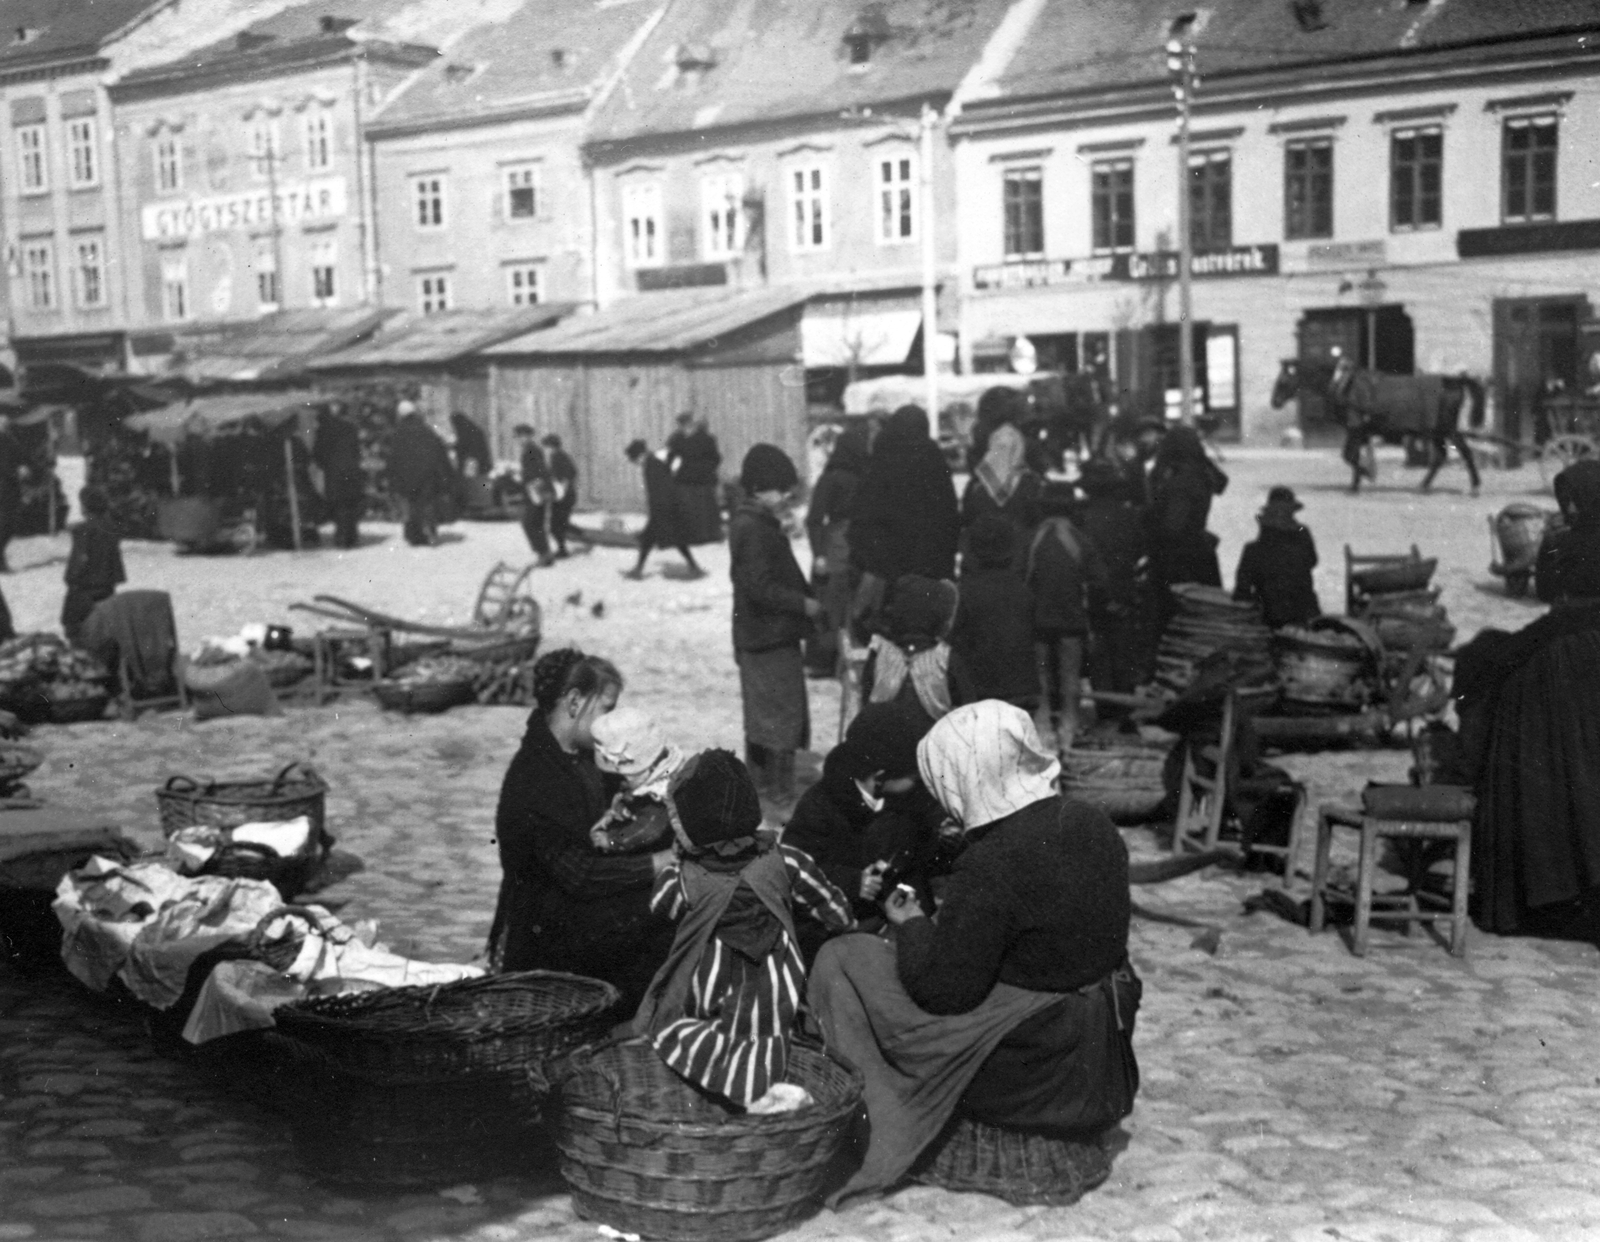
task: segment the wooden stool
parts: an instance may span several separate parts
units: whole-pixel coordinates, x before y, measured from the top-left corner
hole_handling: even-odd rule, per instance
[[[1354,808],[1326,804],[1319,811],[1309,923],[1312,934],[1323,930],[1330,854],[1335,827],[1360,831],[1359,866],[1355,897],[1355,919],[1352,951],[1357,956],[1367,955],[1374,899],[1373,888],[1380,842],[1385,838],[1449,840],[1455,841],[1455,869],[1451,907],[1449,911],[1423,911],[1411,900],[1406,909],[1380,912],[1379,917],[1409,923],[1447,920],[1451,922],[1450,952],[1457,957],[1465,953],[1468,922],[1467,905],[1470,871],[1471,821],[1388,820],[1376,818]]]
[[[389,633],[381,629],[330,628],[315,633],[313,649],[315,700],[319,707],[338,694],[345,685],[359,685],[366,688],[384,676]],[[340,648],[347,646],[361,647],[372,663],[371,679],[350,679],[339,676]]]

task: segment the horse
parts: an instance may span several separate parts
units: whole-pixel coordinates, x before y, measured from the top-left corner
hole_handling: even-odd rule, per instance
[[[1469,376],[1420,375],[1402,376],[1356,368],[1348,358],[1339,355],[1331,374],[1323,368],[1303,366],[1297,359],[1284,359],[1271,396],[1271,408],[1278,409],[1303,391],[1321,396],[1347,432],[1343,458],[1352,465],[1351,493],[1358,492],[1363,469],[1362,457],[1373,437],[1394,442],[1410,435],[1425,438],[1431,444],[1430,466],[1421,484],[1421,491],[1428,491],[1447,457],[1449,443],[1456,447],[1468,471],[1473,496],[1479,492],[1480,478],[1473,452],[1462,429],[1463,415],[1470,408],[1474,417],[1483,413],[1485,396],[1482,384]]]

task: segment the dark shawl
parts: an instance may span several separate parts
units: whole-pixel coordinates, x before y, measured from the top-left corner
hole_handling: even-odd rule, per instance
[[[851,507],[851,559],[860,569],[890,581],[909,573],[942,580],[953,576],[960,531],[960,512],[948,465],[938,446],[928,437],[925,416],[913,407],[896,412],[883,427],[872,450],[865,477]]]
[[[446,492],[451,488],[454,473],[447,450],[442,440],[420,413],[411,413],[401,418],[395,428],[388,455],[388,473],[391,490],[402,497],[418,499]]]
[[[312,457],[324,476],[324,498],[330,505],[360,501],[364,496],[365,481],[359,432],[355,424],[342,417],[324,412],[317,422]]]
[[[457,469],[464,472],[466,463],[470,461],[476,464],[480,476],[486,477],[493,472],[493,458],[486,435],[474,420],[460,412],[451,415],[450,422],[455,435],[455,453]]]

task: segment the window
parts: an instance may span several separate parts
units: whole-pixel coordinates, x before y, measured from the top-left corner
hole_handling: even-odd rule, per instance
[[[745,225],[743,209],[744,179],[742,173],[720,173],[704,177],[701,186],[704,258],[715,260],[735,256],[743,251]]]
[[[276,164],[280,148],[279,133],[277,121],[272,119],[263,119],[254,123],[249,130],[249,160],[251,176],[258,180],[267,180],[276,176],[277,169]]]
[[[188,283],[188,272],[186,254],[165,254],[161,259],[161,283],[163,316],[170,321],[185,320],[189,315]]]
[[[29,309],[43,311],[55,309],[57,304],[53,244],[49,239],[36,239],[23,242],[23,264],[26,280]]]
[[[322,307],[335,305],[337,301],[336,273],[337,265],[337,239],[330,237],[316,239],[311,248],[312,297],[315,305]]]
[[[449,309],[448,277],[444,274],[431,274],[420,277],[418,283],[420,308],[423,315],[443,312]]]
[[[537,218],[541,207],[540,167],[535,162],[508,167],[504,170],[506,198],[505,213],[507,220],[529,220]]]
[[[309,171],[320,171],[330,169],[333,164],[333,117],[326,108],[314,108],[305,116],[305,136],[306,166]]]
[[[879,244],[895,244],[914,241],[916,237],[917,207],[917,169],[915,157],[909,153],[878,159],[876,163],[877,203],[877,240]]]
[[[1333,146],[1331,138],[1323,137],[1289,141],[1285,147],[1285,237],[1291,239],[1330,238],[1333,234]]]
[[[539,264],[515,264],[507,267],[506,272],[510,304],[514,306],[529,306],[539,303],[542,299],[542,274]]]
[[[266,312],[277,310],[281,301],[281,290],[276,246],[271,238],[264,238],[256,240],[253,258],[259,311]]]
[[[19,167],[19,180],[22,192],[27,193],[46,192],[49,188],[49,182],[45,140],[45,126],[40,124],[19,127],[15,130],[18,149]]]
[[[657,266],[663,261],[661,195],[661,188],[657,182],[629,185],[624,191],[623,202],[625,237],[625,255],[628,265],[635,268]]]
[[[444,179],[441,175],[433,174],[413,178],[413,194],[415,205],[415,219],[418,229],[443,228],[445,220]]]
[[[1011,259],[1042,255],[1044,250],[1043,206],[1042,201],[1042,170],[1038,165],[1005,170],[1003,187],[1004,247],[1005,258]]]
[[[154,146],[155,177],[158,192],[169,193],[182,190],[182,178],[181,150],[177,137],[171,134],[165,134],[158,138]]]
[[[1436,126],[1394,130],[1391,135],[1391,230],[1399,231],[1439,227],[1441,223],[1442,147],[1442,129]]]
[[[790,179],[793,229],[792,236],[793,249],[797,251],[823,250],[829,245],[827,213],[828,207],[826,170],[819,163],[790,170]]]
[[[1135,245],[1133,162],[1131,158],[1096,160],[1091,164],[1091,183],[1093,246],[1095,250],[1129,250]]]
[[[1196,251],[1223,250],[1232,246],[1231,207],[1231,152],[1224,150],[1198,152],[1190,156],[1191,244]]]
[[[105,256],[101,239],[97,237],[80,237],[73,240],[73,248],[75,260],[74,276],[78,306],[85,308],[97,308],[106,305],[105,274]]]
[[[96,186],[99,180],[99,169],[97,143],[97,125],[93,117],[70,120],[67,126],[70,183],[75,189]]]
[[[1503,219],[1507,224],[1554,220],[1556,213],[1557,116],[1547,115],[1507,118],[1503,132]]]

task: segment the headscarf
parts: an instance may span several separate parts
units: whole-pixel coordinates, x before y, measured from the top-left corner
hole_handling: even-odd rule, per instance
[[[762,816],[758,792],[744,763],[727,750],[711,749],[693,756],[672,779],[667,801],[675,835],[684,851],[693,854],[720,846],[741,845],[761,826]]]
[[[889,580],[911,572],[946,578],[953,573],[960,534],[960,512],[948,465],[938,445],[929,437],[926,417],[918,406],[903,407],[887,420],[873,445],[866,470],[850,504],[852,558],[861,569]]]
[[[1170,428],[1165,434],[1155,456],[1153,468],[1154,480],[1158,483],[1176,473],[1185,466],[1196,466],[1203,471],[1214,494],[1222,495],[1228,483],[1227,475],[1211,461],[1198,434],[1191,428],[1179,425]]]
[[[1060,762],[1044,749],[1028,712],[998,700],[987,700],[955,709],[936,723],[918,747],[919,767],[923,782],[949,814],[968,834],[1056,794],[1054,784],[1060,772]]]
[[[1014,493],[1024,473],[1026,448],[1021,433],[1014,425],[1008,423],[997,427],[991,435],[983,458],[975,472],[977,478],[998,506],[1004,506]]]
[[[823,471],[842,471],[861,476],[866,470],[869,452],[869,446],[866,428],[852,425],[841,432],[834,443]]]
[[[863,780],[880,771],[888,781],[917,775],[917,746],[929,727],[926,720],[897,704],[880,702],[867,704],[853,719],[840,743],[829,756],[836,768],[854,780]]]
[[[593,729],[596,765],[603,771],[620,775],[627,784],[630,793],[664,800],[670,780],[683,763],[683,751],[665,741],[652,717],[637,708],[620,707],[596,720]]]

